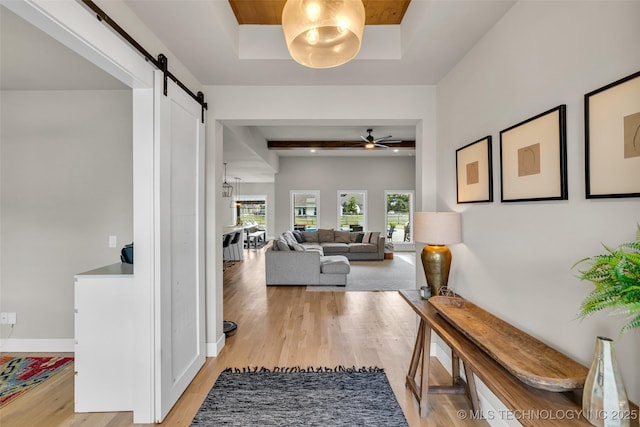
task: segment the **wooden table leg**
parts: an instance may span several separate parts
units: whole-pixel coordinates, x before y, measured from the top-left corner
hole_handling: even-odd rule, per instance
[[[458,379],[460,375],[460,360],[458,355],[455,351],[451,350],[452,368],[451,374],[452,380],[452,386],[454,386],[458,384]]]
[[[420,359],[422,349],[423,331],[425,327],[425,323],[424,320],[420,320],[419,326],[416,337],[416,340],[413,351],[406,383],[409,387],[411,381],[415,381],[415,377]]]
[[[452,350],[452,387],[463,385],[464,391],[470,402],[474,411],[479,410],[479,401],[476,388],[475,381],[472,370],[463,361],[463,368],[465,373],[466,381],[460,376],[460,357],[456,352]]]
[[[430,390],[429,383],[430,361],[431,328],[426,325],[423,329],[422,356],[421,383],[421,393],[419,405],[420,407],[420,417],[426,417],[428,406],[428,395]]]
[[[406,379],[406,385],[415,397],[419,404],[419,409],[420,417],[425,418],[428,412],[428,397],[429,393],[441,394],[467,394],[474,410],[478,410],[479,406],[475,383],[471,370],[469,370],[464,362],[465,376],[470,379],[468,384],[460,377],[460,358],[458,354],[452,350],[452,380],[451,385],[429,385],[431,334],[431,328],[425,320],[421,319],[420,321],[409,369]],[[417,385],[416,378],[418,371],[418,367],[420,367],[421,384]]]
[[[479,400],[476,387],[475,380],[473,372],[467,365],[467,363],[463,363],[464,367],[465,374],[467,387],[467,393],[469,398],[471,402],[473,411],[478,411],[480,408]]]
[[[419,403],[420,413],[420,417],[425,417],[427,413],[428,404],[427,406],[429,387],[430,350],[431,334],[431,328],[427,325],[425,321],[421,319],[419,325],[409,370],[406,379],[406,386],[409,387]],[[420,365],[421,386],[416,385],[416,377]]]

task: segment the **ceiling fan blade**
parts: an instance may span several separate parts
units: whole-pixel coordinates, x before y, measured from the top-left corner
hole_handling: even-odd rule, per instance
[[[367,138],[367,137],[361,135],[362,140],[368,143],[369,141]]]
[[[381,137],[374,140],[374,142],[381,142],[392,137],[392,135],[387,135],[382,137]]]
[[[377,143],[373,144],[377,147],[384,148],[384,149],[388,149],[389,147],[385,145]]]

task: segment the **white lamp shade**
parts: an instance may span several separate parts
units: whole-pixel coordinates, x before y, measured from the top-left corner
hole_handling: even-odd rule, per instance
[[[365,23],[365,12],[362,0],[288,0],[284,7],[282,15],[282,25],[288,50],[293,59],[302,65],[313,68],[327,68],[339,66],[351,60],[356,56],[360,49]]]
[[[459,243],[461,242],[461,215],[457,212],[416,212],[414,218],[414,241],[435,245],[436,244],[445,245]]]

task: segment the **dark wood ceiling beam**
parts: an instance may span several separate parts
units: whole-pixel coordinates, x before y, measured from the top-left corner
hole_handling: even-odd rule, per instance
[[[365,25],[400,25],[411,0],[388,0],[384,1],[380,0],[363,0],[363,4],[365,8]]]
[[[308,150],[312,149],[323,150],[360,150],[365,149],[365,141],[268,141],[268,149],[273,150]],[[415,141],[403,141],[396,143],[389,143],[388,145],[390,149],[415,149]],[[381,144],[386,145],[383,141]]]
[[[281,25],[281,18],[283,7],[287,0],[228,0],[239,25]],[[363,4],[365,8],[365,25],[400,25],[411,0],[363,0]]]

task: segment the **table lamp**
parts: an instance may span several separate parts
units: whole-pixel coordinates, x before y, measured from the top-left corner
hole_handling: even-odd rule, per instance
[[[414,241],[426,243],[421,254],[421,258],[426,279],[432,295],[440,295],[440,289],[446,288],[448,279],[452,256],[450,250],[446,245],[461,243],[461,215],[456,212],[416,212],[414,218]]]

